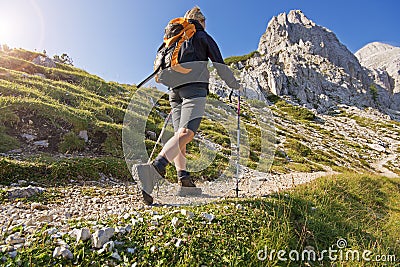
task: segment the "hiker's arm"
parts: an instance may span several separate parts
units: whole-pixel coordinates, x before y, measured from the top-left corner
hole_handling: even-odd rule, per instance
[[[207,50],[208,56],[209,57],[213,63],[219,63],[217,64],[213,64],[217,70],[217,71],[219,75],[226,83],[229,87],[235,89],[239,89],[240,85],[227,65],[225,64],[220,51],[216,43],[211,36],[207,35],[208,52]]]

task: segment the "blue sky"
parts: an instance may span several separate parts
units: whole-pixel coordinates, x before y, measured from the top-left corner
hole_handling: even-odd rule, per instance
[[[398,15],[400,7],[400,1],[396,0],[365,1],[351,0],[324,1],[320,0],[275,0],[245,1],[205,0],[201,1],[181,0],[160,1],[150,0],[67,0],[0,0],[0,45],[5,43],[12,47],[39,51],[46,50],[48,55],[67,53],[74,60],[74,65],[108,80],[131,84],[137,83],[151,72],[156,49],[162,41],[163,29],[170,19],[181,16],[194,5],[199,5],[207,19],[207,30],[218,43],[224,57],[246,54],[257,49],[259,39],[271,18],[281,13],[296,9],[302,10],[306,16],[317,24],[332,30],[342,42],[354,53],[369,42],[378,41],[384,42],[400,47],[400,31]]]

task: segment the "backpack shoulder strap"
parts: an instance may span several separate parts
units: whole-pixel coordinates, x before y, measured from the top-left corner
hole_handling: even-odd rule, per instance
[[[173,19],[168,23],[167,28],[172,28],[176,26],[179,26],[175,28],[179,28],[180,30],[179,32],[170,37],[168,36],[164,36],[164,42],[167,47],[168,47],[178,40],[179,38],[184,37],[185,40],[190,39],[194,34],[196,32],[195,25],[189,22],[188,19],[182,18],[177,18]]]

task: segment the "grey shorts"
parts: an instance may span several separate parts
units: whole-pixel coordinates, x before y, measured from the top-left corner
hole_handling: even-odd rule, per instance
[[[196,88],[194,84],[189,86],[184,86],[177,89],[172,89],[169,96],[170,103],[172,110],[172,118],[174,130],[176,132],[181,128],[186,128],[192,130],[195,134],[198,129],[200,125],[203,114],[204,115],[206,100],[207,93],[207,89],[201,86]]]

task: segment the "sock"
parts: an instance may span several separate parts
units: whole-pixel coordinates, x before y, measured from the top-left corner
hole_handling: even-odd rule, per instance
[[[169,162],[167,159],[160,155],[159,154],[153,162],[153,165],[160,174],[160,175],[164,176],[166,171],[165,169]]]
[[[185,170],[181,170],[177,172],[177,175],[179,179],[190,177],[190,173]]]

